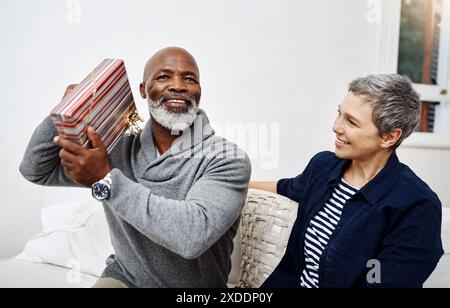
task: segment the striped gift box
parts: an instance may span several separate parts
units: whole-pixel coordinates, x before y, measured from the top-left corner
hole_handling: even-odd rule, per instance
[[[123,60],[105,59],[93,72],[70,92],[52,111],[51,116],[58,132],[59,136],[78,143],[88,148],[89,141],[87,137],[86,130],[89,126],[93,127],[107,148],[108,152],[115,146],[121,137],[131,124],[136,124],[137,119],[141,120],[138,115]]]

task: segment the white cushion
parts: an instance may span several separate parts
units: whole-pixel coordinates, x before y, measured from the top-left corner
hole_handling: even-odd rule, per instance
[[[52,264],[77,270],[91,275],[100,276],[105,267],[105,261],[109,255],[114,253],[111,243],[107,223],[101,203],[93,200],[91,201],[77,202],[49,207],[43,209],[41,215],[43,230],[36,236],[27,242],[24,250],[17,258],[23,261]]]

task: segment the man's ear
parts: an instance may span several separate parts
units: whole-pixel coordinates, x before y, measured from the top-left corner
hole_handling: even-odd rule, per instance
[[[396,144],[403,134],[402,129],[398,128],[397,128],[387,133],[383,136],[382,148],[390,148],[394,146]]]
[[[140,86],[140,93],[142,98],[145,99],[147,98],[146,92],[145,83],[141,83]]]

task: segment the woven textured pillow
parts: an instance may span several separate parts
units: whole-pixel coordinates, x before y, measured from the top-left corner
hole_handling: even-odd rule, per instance
[[[262,284],[273,271],[279,263],[284,255],[292,228],[297,216],[298,203],[279,195],[257,190],[249,190],[247,201],[242,213],[241,223],[242,255],[241,271],[237,286],[240,288],[259,288]]]

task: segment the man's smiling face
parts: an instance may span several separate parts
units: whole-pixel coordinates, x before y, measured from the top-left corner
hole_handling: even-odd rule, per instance
[[[201,88],[199,80],[199,70],[194,58],[188,52],[183,49],[177,48],[168,48],[159,52],[149,60],[146,66],[144,74],[144,83],[141,84],[141,93],[142,97],[147,99],[151,115],[153,119],[163,126],[171,130],[183,130],[192,125],[198,111],[201,94]]]

